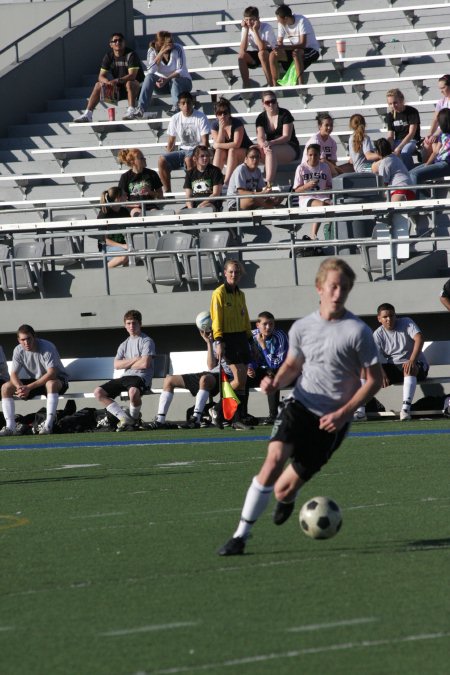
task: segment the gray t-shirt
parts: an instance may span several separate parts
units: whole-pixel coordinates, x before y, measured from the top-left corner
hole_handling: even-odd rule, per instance
[[[349,147],[349,155],[354,167],[354,172],[366,172],[371,171],[372,162],[365,158],[365,153],[370,152],[375,152],[373,144],[369,136],[364,136],[362,146],[359,152],[355,152],[353,145],[353,138],[354,134],[351,134],[349,140],[348,149]]]
[[[400,364],[408,361],[415,346],[414,337],[416,334],[421,332],[420,329],[410,317],[398,317],[395,322],[394,330],[390,331],[383,326],[381,326],[374,331],[374,339],[380,354],[380,358],[382,363]],[[417,359],[425,365],[427,365],[426,359],[422,351]]]
[[[382,159],[379,165],[378,172],[383,179],[385,184],[395,187],[404,187],[413,185],[413,181],[402,160],[394,154],[390,154]]]
[[[262,190],[264,186],[264,179],[261,171],[258,167],[253,171],[250,170],[244,162],[234,170],[229,183],[227,193],[228,197],[238,194],[238,188],[252,191],[255,190]],[[236,200],[230,198],[227,203],[229,209],[236,207]]]
[[[0,381],[4,382],[9,381],[9,375],[7,363],[3,348],[0,345]]]
[[[20,370],[25,374],[26,378],[37,380],[48,372],[49,368],[55,368],[59,379],[68,380],[68,375],[64,368],[57,350],[54,344],[47,340],[36,337],[36,351],[26,351],[21,344],[16,346],[13,352],[12,365],[12,370],[21,376]]]
[[[119,346],[116,356],[116,360],[121,360],[134,358],[142,356],[155,356],[155,342],[148,336],[142,332],[139,336],[134,337],[130,336]],[[153,359],[151,365],[145,369],[139,369],[129,368],[125,369],[123,375],[128,376],[132,375],[141,377],[147,386],[151,385],[154,369]]]
[[[295,358],[304,358],[302,374],[297,380],[293,393],[294,397],[313,413],[319,416],[335,411],[349,401],[361,385],[360,380],[361,368],[376,364],[379,360],[377,351],[370,328],[351,312],[347,311],[341,319],[329,321],[322,318],[318,310],[294,323],[289,332],[289,355]]]

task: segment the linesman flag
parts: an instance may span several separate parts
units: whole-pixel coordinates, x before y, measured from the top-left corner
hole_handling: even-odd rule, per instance
[[[240,400],[233,389],[223,368],[220,368],[221,386],[221,396],[223,417],[227,420],[231,420],[233,417],[238,407]]]

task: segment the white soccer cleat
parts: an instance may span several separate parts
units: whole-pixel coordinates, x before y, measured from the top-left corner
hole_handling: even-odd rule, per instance
[[[403,410],[400,411],[400,421],[407,421],[411,420],[411,416],[410,411],[401,409]]]
[[[353,416],[353,422],[356,422],[367,421],[368,418],[367,417],[366,413],[362,411],[355,411],[354,415]]]

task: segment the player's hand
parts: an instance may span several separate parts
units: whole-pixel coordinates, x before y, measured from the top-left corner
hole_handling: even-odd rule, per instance
[[[325,415],[320,418],[319,427],[320,429],[331,433],[335,432],[339,430],[343,427],[345,423],[349,421],[349,414],[342,414],[339,410]]]
[[[403,371],[404,375],[415,375],[416,373],[416,365],[415,361],[411,360],[407,361],[403,364]]]
[[[265,349],[266,347],[265,339],[263,335],[260,333],[258,333],[256,337],[258,342],[261,347],[261,348]]]
[[[209,331],[205,331],[201,330],[199,331],[201,336],[207,344],[211,342],[211,332]]]
[[[163,78],[161,76],[156,82],[156,86],[159,88],[163,88],[167,81],[167,78]]]
[[[16,389],[16,396],[21,399],[26,399],[29,394],[31,390],[31,388],[27,385],[22,385]]]
[[[252,367],[248,367],[247,372],[247,376],[251,378],[254,378],[255,376],[255,371]]]

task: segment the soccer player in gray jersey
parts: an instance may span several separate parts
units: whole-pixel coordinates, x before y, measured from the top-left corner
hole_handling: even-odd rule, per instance
[[[1,386],[2,404],[6,425],[0,432],[0,436],[10,436],[16,434],[15,407],[14,396],[22,400],[28,400],[37,396],[45,395],[47,399],[46,419],[38,428],[38,434],[51,434],[55,420],[59,394],[63,394],[68,389],[68,377],[55,346],[52,342],[36,337],[34,329],[30,325],[24,324],[18,328],[17,335],[19,345],[14,349],[10,379]]]
[[[116,430],[121,431],[138,427],[141,419],[142,395],[151,385],[153,374],[153,357],[155,353],[155,342],[141,330],[142,324],[142,314],[137,310],[129,310],[124,316],[124,325],[129,336],[119,347],[114,362],[115,370],[125,370],[121,377],[115,378],[96,388],[94,392],[95,398],[114,416],[119,420]],[[114,399],[124,390],[128,391],[130,402],[129,414],[125,412]]]
[[[292,513],[298,491],[330,458],[345,438],[355,409],[375,395],[382,383],[382,373],[375,344],[369,327],[344,307],[356,275],[346,262],[338,258],[328,258],[320,265],[316,278],[316,287],[320,300],[320,309],[294,323],[289,333],[289,351],[285,361],[273,379],[265,377],[260,386],[265,393],[272,393],[296,380],[293,396],[284,402],[276,419],[270,439],[266,458],[257,476],[253,478],[245,499],[238,528],[233,535],[217,552],[222,556],[242,554],[253,525],[266,508],[274,489],[278,501],[273,516],[274,523],[281,526]],[[361,387],[360,376],[361,369],[365,375],[365,384]]]

